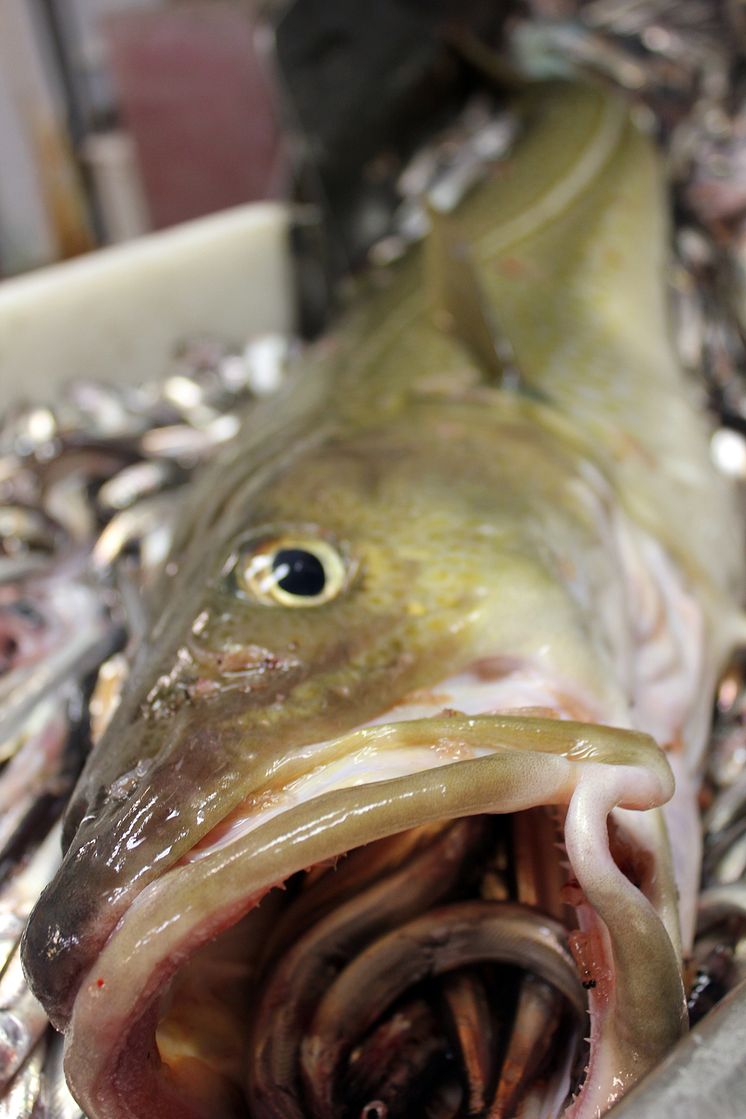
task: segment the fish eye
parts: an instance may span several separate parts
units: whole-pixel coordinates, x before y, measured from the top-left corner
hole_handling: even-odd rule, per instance
[[[266,605],[279,605],[291,607],[304,607],[320,605],[336,597],[348,582],[348,564],[338,548],[326,539],[287,536],[246,544],[241,547],[232,573],[238,591]]]

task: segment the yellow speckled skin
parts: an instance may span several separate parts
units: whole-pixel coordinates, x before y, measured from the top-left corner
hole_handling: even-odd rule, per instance
[[[519,105],[524,132],[510,161],[468,197],[455,217],[496,320],[512,344],[528,393],[488,384],[460,340],[434,326],[420,251],[372,283],[338,331],[318,346],[286,393],[252,412],[243,432],[195,492],[158,598],[162,609],[147,647],[140,650],[123,704],[86,768],[68,817],[69,854],[30,925],[25,956],[36,987],[56,1022],[64,1026],[80,976],[136,893],[169,869],[242,800],[281,785],[309,765],[299,747],[337,737],[388,710],[410,691],[432,685],[486,656],[522,657],[578,690],[611,723],[626,724],[628,698],[615,669],[632,627],[617,556],[608,539],[615,508],[660,542],[703,610],[706,632],[701,694],[691,700],[691,718],[700,718],[714,674],[733,640],[728,618],[740,596],[744,557],[730,490],[709,465],[706,426],[692,390],[684,384],[669,337],[665,290],[666,210],[658,158],[617,97],[599,90],[557,85],[527,91]],[[335,540],[350,562],[349,587],[331,602],[306,610],[267,606],[238,596],[228,571],[238,549],[252,536],[287,531]],[[255,646],[255,663],[240,673],[225,672],[225,650]],[[439,776],[405,778],[417,802],[437,799]],[[469,773],[462,765],[455,776],[467,804]],[[347,842],[362,841],[351,811]],[[314,827],[313,804],[295,814]],[[390,830],[402,825],[396,807],[392,799]]]
[[[668,212],[661,166],[651,142],[634,127],[622,102],[597,90],[555,86],[551,97],[543,88],[523,99],[527,135],[514,160],[472,196],[459,214],[459,226],[478,263],[480,280],[497,318],[509,337],[527,382],[543,390],[609,472],[620,496],[687,565],[731,592],[741,579],[742,563],[729,486],[716,478],[709,460],[704,425],[692,386],[685,386],[672,345],[664,276],[668,258]],[[409,259],[389,292],[362,311],[368,344],[353,335],[341,380],[357,419],[365,408],[374,414],[384,400],[401,399],[412,386],[436,373],[443,382],[462,373],[465,355],[445,338],[437,339],[419,298],[421,261]]]

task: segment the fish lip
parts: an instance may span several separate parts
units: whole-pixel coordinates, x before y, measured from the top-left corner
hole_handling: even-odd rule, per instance
[[[146,885],[139,882],[112,885],[105,877],[106,867],[95,841],[77,839],[69,848],[57,876],[44,891],[31,916],[24,936],[23,953],[24,965],[31,988],[44,1006],[55,1029],[65,1031],[72,1011],[73,1001],[83,977],[104,947],[115,926]],[[383,715],[350,729],[342,738],[385,722],[387,726],[398,726],[424,715],[441,715],[445,706],[456,717],[461,706],[482,715],[499,714],[510,702],[501,691],[499,700],[494,689],[506,687],[510,696],[520,696],[520,703],[544,704],[556,719],[578,718],[595,721],[599,715],[587,697],[575,694],[566,681],[549,676],[524,658],[480,657],[466,664],[456,675],[442,678],[425,691],[403,696]],[[309,742],[297,747],[297,756],[303,758],[302,781],[312,768],[325,764],[323,754],[330,740]],[[479,684],[471,698],[472,706],[461,703],[463,681]],[[199,840],[182,858],[188,862],[204,840]],[[418,700],[417,714],[412,714],[412,699]],[[445,754],[438,760],[441,765],[452,759]],[[172,865],[164,862],[163,871],[167,874]],[[207,754],[206,747],[199,751],[201,757]],[[76,888],[81,880],[87,888]],[[149,778],[149,770],[140,776]]]
[[[212,1115],[185,1101],[182,1095],[170,1097],[168,1084],[160,1083],[152,1061],[147,1065],[145,1080],[137,1062],[146,1046],[152,1055],[159,997],[178,968],[200,947],[249,913],[271,889],[282,884],[293,874],[311,864],[301,858],[278,866],[258,890],[247,892],[242,899],[210,912],[201,922],[190,926],[186,935],[192,940],[187,950],[183,944],[168,946],[168,938],[175,933],[178,942],[179,918],[169,914],[169,874],[145,887],[110,933],[76,992],[66,1034],[66,1071],[75,1095],[84,1110],[97,1114],[99,1085],[116,1084],[118,1097],[101,1111],[110,1119],[129,1119],[152,1114],[153,1100],[158,1099],[158,1112],[177,1119],[212,1119]],[[389,828],[352,844],[342,841],[329,849],[327,857],[334,857],[375,838],[381,838],[433,820],[451,818],[454,814],[444,807],[429,811],[423,806],[419,812],[408,812],[405,824]],[[137,997],[132,1000],[133,972],[142,962],[150,944],[159,936],[164,939],[157,963],[145,975],[142,966],[143,984],[135,986]],[[319,816],[319,807],[354,790],[340,789],[313,799],[283,814]],[[77,1036],[91,1038],[93,1029],[101,1047],[109,1043],[110,1062],[100,1061],[100,1050],[92,1054],[88,1044],[78,1060],[74,1052]],[[171,873],[193,874],[209,882],[211,875],[210,859],[175,867]],[[386,789],[378,804],[388,806],[386,794],[408,781],[402,777],[363,786],[366,793]],[[107,969],[109,960],[121,952],[123,959],[118,971],[128,979],[115,990]],[[429,771],[435,774],[447,768],[473,766],[478,758]],[[124,1001],[120,1013],[111,1009],[111,993]],[[142,1110],[130,1109],[134,1098],[142,1098]],[[347,813],[343,808],[336,823],[343,828]],[[313,828],[307,828],[303,838],[313,842]],[[119,1097],[127,1095],[131,1104],[122,1105]],[[533,797],[525,799],[526,808],[534,805]],[[218,849],[211,862],[217,861],[223,849]],[[262,830],[278,823],[275,817]],[[264,850],[275,846],[269,838]],[[143,935],[137,932],[138,921]]]
[[[56,992],[63,1000],[46,999],[54,1024],[67,1031],[67,1073],[85,1111],[114,1117],[152,1114],[152,1100],[165,1090],[155,1076],[147,1091],[152,1095],[140,1111],[112,1109],[112,1085],[119,1084],[130,1096],[136,1070],[127,1071],[127,1045],[142,1055],[144,1045],[158,1064],[155,1036],[158,1000],[172,974],[201,944],[240,919],[269,889],[301,870],[373,840],[433,821],[491,812],[510,812],[545,804],[567,804],[573,791],[573,774],[594,761],[587,756],[586,726],[583,722],[577,750],[566,755],[511,748],[444,765],[421,769],[409,775],[334,789],[281,812],[235,842],[215,847],[199,859],[181,859],[164,868],[164,873],[126,898],[107,897],[108,905],[79,896],[81,937],[64,959]],[[508,781],[513,798],[497,807],[492,793],[501,784],[494,771],[518,757],[534,757],[529,781],[524,773],[517,790],[515,772]],[[38,920],[32,922],[26,936],[25,959],[44,958],[55,930],[46,920],[42,903]],[[357,728],[338,741],[363,732],[370,736],[403,730],[407,737],[417,716],[394,723]],[[538,721],[551,729],[552,740],[570,732],[560,704]],[[502,717],[480,702],[480,715],[461,717],[467,725]],[[316,762],[324,762],[322,741],[299,748]],[[59,886],[51,909],[64,917],[68,900]],[[449,709],[446,715],[449,731],[459,723],[459,712]],[[172,1108],[174,1116],[185,1117],[182,1097]],[[440,702],[431,711],[444,715]],[[660,800],[660,791],[646,796]],[[91,1037],[98,1041],[91,1053]],[[96,1102],[101,1091],[106,1102]],[[313,748],[322,750],[314,759]]]
[[[77,991],[70,1020],[66,1052],[68,1075],[83,1109],[117,1118],[151,1114],[154,1098],[163,1114],[205,1118],[205,1114],[168,1095],[172,1090],[154,1070],[158,1062],[155,1040],[158,1000],[173,973],[201,945],[241,918],[273,887],[297,872],[362,844],[432,821],[490,812],[490,798],[485,792],[508,755],[498,753],[403,777],[328,792],[274,818],[231,849],[218,849],[211,858],[175,866],[143,889],[114,928]],[[574,788],[573,772],[578,766],[598,763],[544,754],[531,789],[513,790],[511,804],[501,803],[501,813],[539,805],[569,803]],[[144,1111],[126,1107],[111,1096],[112,1085],[132,1101],[134,1069],[132,1053],[142,1054],[144,1046],[156,1062],[149,1063],[144,1091],[149,1101]],[[98,1038],[97,1050],[91,1053],[90,1037]],[[246,843],[250,840],[253,851],[247,860]],[[225,884],[235,879],[226,899]]]

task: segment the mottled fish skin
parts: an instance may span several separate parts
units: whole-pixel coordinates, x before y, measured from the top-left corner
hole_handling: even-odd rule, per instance
[[[623,102],[598,89],[554,85],[527,92],[519,106],[525,132],[508,167],[473,192],[456,216],[460,236],[470,247],[479,287],[509,343],[522,381],[517,392],[493,383],[463,338],[433,324],[417,252],[392,271],[314,354],[284,397],[258,407],[240,436],[197,488],[157,598],[164,603],[149,642],[140,649],[121,706],[86,767],[67,817],[65,862],[29,922],[24,958],[34,989],[59,1029],[68,1025],[79,985],[122,918],[105,960],[151,901],[164,923],[221,927],[206,900],[194,895],[189,916],[169,910],[157,890],[180,875],[181,861],[241,804],[258,806],[335,751],[309,756],[308,745],[328,742],[388,712],[406,697],[493,658],[532,664],[571,695],[577,718],[645,731],[633,707],[636,621],[621,557],[650,539],[695,602],[702,633],[695,691],[680,700],[674,735],[693,766],[702,748],[714,678],[735,639],[734,606],[741,595],[743,550],[731,490],[710,466],[705,422],[681,376],[669,337],[664,285],[666,222],[660,171],[652,146],[632,125]],[[345,587],[333,600],[307,610],[270,606],[237,592],[236,561],[267,537],[326,542],[336,549],[345,567]],[[68,1043],[68,1070],[91,1118],[140,1114],[134,1094],[126,1112],[120,1102],[134,1081],[128,1065],[114,1087],[84,1085],[83,1052],[97,1042],[82,1031],[90,1012],[79,1010]],[[84,979],[78,1006],[90,1006],[99,980],[109,1007],[117,1005],[135,954],[121,960],[120,975]],[[236,895],[244,871],[222,854],[213,865]],[[314,802],[296,809],[297,828],[325,828]],[[139,959],[153,959],[153,976],[167,974],[153,931]],[[381,828],[400,829],[395,809],[383,806]],[[397,779],[415,794],[423,779],[414,773]]]

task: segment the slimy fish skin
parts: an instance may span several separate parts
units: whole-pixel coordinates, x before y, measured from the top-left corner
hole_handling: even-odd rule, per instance
[[[159,613],[137,655],[122,702],[85,768],[66,817],[66,858],[30,919],[24,960],[34,991],[64,1036],[67,1080],[89,1119],[296,1119],[347,1114],[345,1062],[407,987],[460,969],[498,963],[532,971],[556,993],[545,1005],[591,1012],[586,1075],[553,1073],[558,1114],[587,1119],[601,1114],[663,1057],[687,1028],[681,958],[691,944],[699,864],[696,790],[717,676],[742,633],[743,543],[732,489],[710,463],[706,420],[672,346],[666,301],[667,209],[659,158],[617,95],[584,85],[530,87],[515,103],[521,131],[513,152],[446,217],[433,211],[426,245],[375,278],[334,332],[315,346],[282,396],[255,408],[236,439],[196,487],[158,593]],[[543,808],[560,846],[507,842],[513,865],[506,897],[487,897],[473,877],[504,816],[520,837],[523,815]],[[287,1024],[279,977],[304,939],[313,955],[297,963],[316,999]],[[420,877],[404,904],[383,887],[408,867]],[[367,978],[384,968],[391,1000],[375,1007]],[[566,878],[559,900],[543,901],[541,884],[556,872]],[[472,985],[468,998],[473,1022],[484,1022],[483,995]],[[505,1096],[505,1087],[469,1082],[471,1096]],[[386,1098],[394,1101],[406,1076],[393,1065]],[[326,955],[331,935],[345,938],[342,959]],[[236,978],[233,997],[217,998],[228,971]],[[390,928],[375,924],[383,900],[391,907]],[[425,1033],[433,1021],[421,1008],[415,1017]]]

